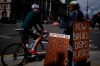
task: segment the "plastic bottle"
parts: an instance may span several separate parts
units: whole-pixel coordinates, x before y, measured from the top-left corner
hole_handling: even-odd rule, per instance
[[[34,41],[33,41],[29,43],[29,48],[31,49],[33,46],[34,45]]]

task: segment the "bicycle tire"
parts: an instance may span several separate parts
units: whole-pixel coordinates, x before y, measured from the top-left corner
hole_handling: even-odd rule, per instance
[[[5,48],[2,53],[1,56],[1,61],[4,66],[14,66],[22,64],[23,60],[24,62],[25,56],[25,55],[21,53],[24,53],[25,50],[23,46],[18,43],[14,43],[12,44],[11,44],[6,47]]]

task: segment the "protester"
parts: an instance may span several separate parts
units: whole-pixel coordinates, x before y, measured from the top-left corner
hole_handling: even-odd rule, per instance
[[[73,37],[72,39],[73,35],[73,30],[72,26],[73,28],[73,23],[75,20],[78,21],[82,21],[84,17],[83,13],[82,12],[81,10],[80,12],[80,6],[78,2],[79,1],[71,1],[69,5],[68,6],[69,11],[69,15],[67,15],[66,19],[67,17],[67,21],[66,24],[67,22],[66,29],[64,29],[64,33],[71,36],[70,39],[69,46],[72,47],[72,43]],[[74,65],[71,63],[73,62],[72,59],[73,57],[72,48],[69,48],[68,50],[68,54],[69,64],[68,62],[69,66],[70,66]],[[59,25],[59,23],[55,22],[52,24],[55,26]]]

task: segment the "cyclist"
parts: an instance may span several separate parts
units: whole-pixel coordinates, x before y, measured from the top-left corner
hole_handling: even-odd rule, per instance
[[[38,4],[34,4],[31,6],[32,10],[32,11],[29,12],[27,16],[26,16],[24,21],[21,26],[21,28],[24,30],[22,31],[23,37],[23,42],[26,48],[26,43],[27,45],[29,40],[28,39],[29,36],[33,37],[34,40],[35,38],[35,42],[31,50],[28,51],[33,54],[38,54],[36,50],[38,44],[42,37],[42,34],[41,36],[40,31],[37,25],[39,25],[39,26],[43,32],[44,30],[44,29],[42,25],[42,22],[40,21],[41,17],[40,16],[39,5]],[[40,35],[36,35],[35,32],[34,34],[32,29],[33,25],[34,27],[37,31],[39,34]]]

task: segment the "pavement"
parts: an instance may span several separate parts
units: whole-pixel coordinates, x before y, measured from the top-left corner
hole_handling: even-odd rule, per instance
[[[100,51],[90,51],[90,59],[89,57],[90,66],[100,66]],[[23,66],[44,66],[44,59],[41,61],[37,61],[26,64]]]
[[[90,51],[90,60],[91,66],[100,66],[100,51]]]
[[[20,23],[16,23],[18,24],[0,24],[0,29],[3,29],[1,30],[0,31],[0,37],[5,37],[6,36],[7,38],[8,35],[17,34],[19,34],[17,32],[12,29],[20,28]],[[91,64],[91,66],[100,66],[100,51],[91,51],[90,49],[90,55],[89,53],[90,57],[89,60]],[[44,60],[46,59],[41,60],[43,61],[36,61],[29,63],[28,63],[23,66],[44,66]],[[1,62],[1,59],[0,62],[0,66],[3,66]],[[8,30],[4,32],[3,30],[7,29],[8,27]],[[6,27],[7,28],[2,28],[2,26]],[[54,29],[53,29],[54,31],[56,30]],[[48,26],[47,24],[46,26]],[[52,27],[52,26],[51,25],[51,27]],[[9,29],[9,27],[10,27],[10,28]],[[52,32],[53,32],[53,31],[52,30]],[[3,34],[3,35],[2,36],[2,34]],[[9,38],[10,37],[8,37],[8,38]]]

